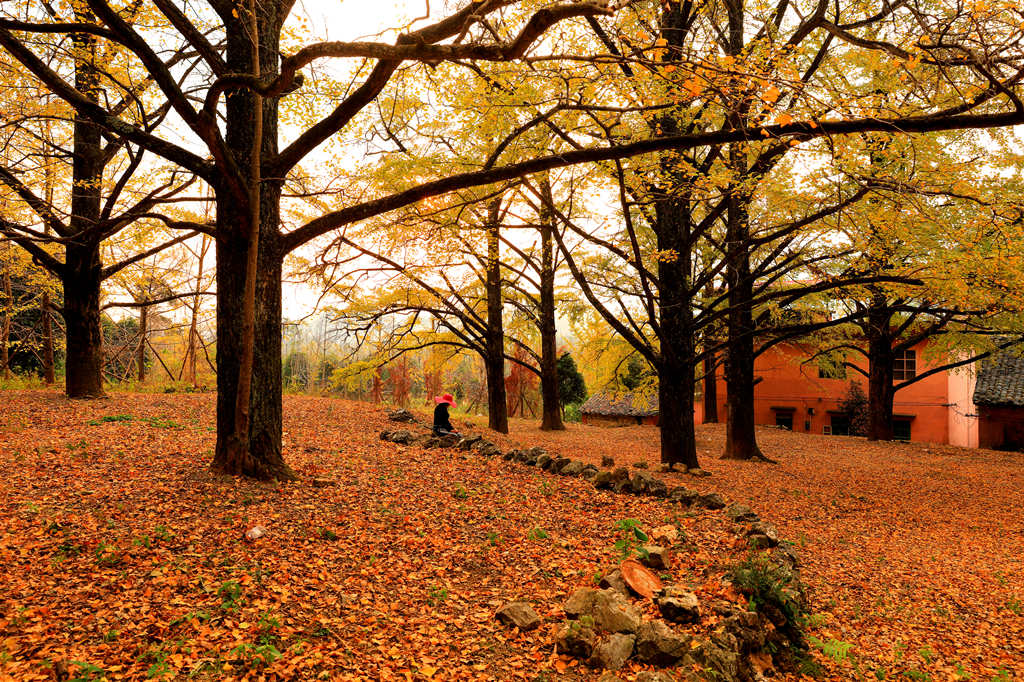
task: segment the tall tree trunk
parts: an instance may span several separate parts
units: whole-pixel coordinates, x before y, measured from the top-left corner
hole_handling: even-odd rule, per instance
[[[207,236],[202,235],[198,261],[195,294],[192,301],[191,317],[188,338],[187,358],[188,378],[193,387],[197,386],[198,321],[199,307],[201,298],[199,294],[201,289],[204,270],[204,263],[208,247]]]
[[[868,440],[888,441],[893,439],[892,419],[894,398],[893,381],[894,356],[890,329],[891,313],[888,309],[883,295],[877,293],[873,298],[868,314],[867,334],[868,338],[868,409],[869,415]]]
[[[102,273],[98,235],[90,234],[84,238],[67,242],[65,250],[65,266],[62,279],[64,294],[63,312],[66,332],[66,392],[69,398],[89,398],[103,396],[102,368],[103,364],[102,336],[100,325],[100,292]],[[82,234],[93,228],[101,216],[101,195],[104,165],[100,128],[76,112],[73,127],[73,179],[69,225],[72,234]],[[99,80],[94,66],[96,38],[83,34],[75,34],[74,40],[77,54],[75,73],[76,88],[92,101],[99,101]]]
[[[100,252],[98,244],[91,242],[80,244],[69,242],[66,246],[66,265],[62,281],[64,292],[63,318],[65,323],[66,345],[66,364],[65,373],[66,393],[69,398],[91,398],[103,396],[102,370],[103,366],[103,345],[100,321],[100,293],[101,275]]]
[[[726,376],[728,401],[726,447],[722,458],[743,460],[764,459],[756,440],[754,404],[754,331],[752,307],[753,281],[750,271],[748,220],[744,198],[733,193],[728,200],[727,217],[727,258],[726,277],[728,285],[727,348]],[[737,150],[730,150],[731,155],[737,154]]]
[[[217,208],[217,443],[212,468],[222,473],[247,476],[263,480],[296,478],[282,457],[281,254],[279,241],[281,181],[275,178],[258,183],[258,249],[255,253],[255,269],[250,260],[252,212],[225,183],[216,188]],[[277,153],[278,100],[262,99],[247,91],[236,91],[226,98],[226,143],[248,181],[253,180],[253,151],[261,147],[263,159]],[[247,27],[250,19],[246,11],[227,32],[227,68],[232,73],[260,73],[267,78],[277,73],[279,56],[278,38],[280,25],[276,2],[256,4],[259,15],[259,70],[253,67],[253,41]],[[247,272],[256,276],[249,278],[254,306],[247,311]],[[245,370],[247,348],[251,348],[251,372]],[[250,312],[252,320],[251,334],[246,328]],[[239,417],[247,421],[246,429],[240,429]],[[258,117],[256,107],[262,100],[262,112]],[[238,401],[247,392],[248,400]]]
[[[555,283],[554,250],[553,234],[555,217],[551,213],[549,202],[553,201],[549,180],[545,176],[540,183],[541,192],[545,195],[545,201],[541,207],[541,240],[542,258],[540,276],[540,294],[539,327],[541,339],[541,359],[540,364],[541,374],[542,416],[541,430],[564,430],[560,401],[558,379],[556,335],[556,317],[554,287]]]
[[[9,242],[5,242],[5,253],[6,257],[3,262],[3,273],[0,279],[0,292],[3,296],[3,305],[2,322],[0,322],[0,368],[2,368],[2,375],[5,380],[10,377],[10,358],[9,347],[10,333],[13,314],[13,302],[10,272],[11,267],[10,256],[11,248]]]
[[[148,332],[148,306],[144,305],[140,307],[139,316],[139,343],[136,352],[137,378],[139,383],[144,382],[146,377],[146,347]]]
[[[719,423],[717,394],[716,367],[716,355],[712,352],[708,352],[705,356],[703,362],[704,379],[703,380],[703,405],[704,409],[703,420],[703,424]],[[708,344],[707,339],[704,344]]]
[[[213,466],[216,471],[266,480],[289,480],[295,476],[283,459],[281,449],[282,423],[281,303],[281,256],[277,248],[277,212],[280,188],[276,183],[264,183],[262,231],[256,282],[256,298],[252,382],[249,400],[248,448],[239,448],[228,442],[234,437],[243,327],[242,320],[248,243],[231,228],[248,217],[243,206],[232,216],[231,202],[217,202],[227,208],[218,211],[218,233],[231,236],[218,238],[216,266],[217,278],[217,446]]]
[[[660,355],[658,366],[659,413],[661,444],[661,462],[670,466],[681,465],[685,469],[699,468],[696,450],[694,408],[695,356],[693,318],[693,294],[690,281],[691,261],[691,215],[682,200],[666,197],[658,200],[655,204],[658,250],[675,257],[660,258],[658,263],[659,293]]]
[[[52,322],[50,309],[51,305],[50,297],[48,291],[44,291],[40,308],[42,331],[42,368],[44,381],[47,386],[52,385],[55,381],[54,343]]]
[[[486,350],[484,358],[487,380],[489,428],[502,433],[508,433],[508,416],[506,398],[504,367],[504,351],[503,302],[501,286],[500,243],[500,225],[501,197],[496,197],[490,204],[488,213],[487,236],[488,255],[486,265],[486,280],[485,284],[487,304]]]

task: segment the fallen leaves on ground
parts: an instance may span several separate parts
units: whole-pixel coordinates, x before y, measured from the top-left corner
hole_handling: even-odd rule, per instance
[[[759,427],[760,448],[777,464],[741,462],[718,459],[724,448],[724,425],[698,426],[698,447],[701,466],[713,476],[699,479],[676,473],[660,474],[670,485],[683,484],[701,491],[713,490],[749,506],[777,525],[782,537],[796,544],[819,623],[815,632],[819,661],[829,675],[847,679],[976,680],[1003,682],[1024,677],[1024,454],[915,443],[871,443],[862,438],[820,436]],[[647,425],[613,428],[570,424],[564,432],[542,432],[531,422],[513,420],[511,435],[501,443],[540,445],[563,455],[600,464],[601,455],[613,456],[620,466],[642,461],[655,468],[659,460],[658,429]]]
[[[720,580],[725,564],[743,556],[721,512],[684,512],[666,502],[598,491],[584,480],[551,476],[535,469],[461,452],[407,448],[377,439],[387,423],[382,407],[323,398],[288,396],[285,400],[284,457],[303,478],[297,483],[266,484],[215,476],[207,471],[214,444],[214,395],[115,394],[109,399],[70,402],[54,392],[4,392],[0,434],[0,678],[157,679],[535,679],[556,674],[568,679],[598,676],[574,660],[554,655],[552,643],[566,595],[618,561],[616,521],[635,518],[645,529],[672,524],[685,531],[688,551],[678,553],[672,577],[702,594],[729,597]],[[525,634],[494,622],[494,610],[517,597],[534,604],[545,624]],[[630,680],[640,668],[633,665],[622,674]]]

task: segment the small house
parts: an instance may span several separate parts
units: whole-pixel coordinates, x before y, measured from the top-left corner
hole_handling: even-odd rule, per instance
[[[1024,450],[1024,358],[1008,352],[1004,352],[980,363],[973,399],[977,410],[979,447],[1008,450]]]
[[[584,424],[603,426],[658,425],[659,405],[657,393],[652,390],[644,392],[639,391],[622,393],[617,393],[610,391],[601,391],[591,396],[581,407],[581,419]]]

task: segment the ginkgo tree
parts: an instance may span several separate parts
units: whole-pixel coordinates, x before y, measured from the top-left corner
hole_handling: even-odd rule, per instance
[[[347,204],[285,232],[280,225],[281,188],[305,157],[339,133],[378,98],[396,72],[442,62],[588,61],[596,65],[595,53],[558,55],[559,43],[542,40],[555,25],[613,13],[620,7],[602,3],[553,3],[533,8],[507,0],[467,3],[440,20],[424,19],[387,41],[284,41],[284,28],[293,8],[290,0],[251,1],[213,0],[181,7],[167,0],[122,4],[99,0],[75,0],[52,16],[44,1],[22,0],[5,4],[0,22],[0,47],[91,124],[190,171],[211,187],[217,204],[216,226],[190,225],[217,236],[218,434],[213,466],[220,471],[264,478],[289,478],[294,475],[281,458],[281,262],[285,254],[333,230],[449,191],[496,183],[566,165],[770,136],[800,139],[873,130],[914,132],[1011,125],[1024,122],[1024,110],[1014,97],[1021,80],[1013,59],[997,51],[966,60],[956,47],[977,43],[1009,45],[1020,30],[986,7],[960,9],[937,2],[945,14],[957,14],[958,45],[916,45],[924,63],[941,51],[943,67],[983,70],[955,102],[948,99],[893,112],[861,111],[838,94],[801,91],[799,97],[822,105],[803,108],[789,121],[755,120],[739,128],[725,122],[696,130],[662,130],[626,144],[590,146],[462,172],[411,178],[406,189],[351,199]],[[34,39],[46,35],[76,36],[117,45],[129,55],[137,74],[150,78],[175,115],[173,121],[151,130],[100,100],[49,64],[50,44]],[[304,97],[299,71],[325,59],[350,61],[353,86],[299,125],[295,136],[279,147],[279,102],[282,97]],[[883,18],[911,9],[878,1],[831,22],[826,13],[830,3],[819,1],[810,11],[783,2],[777,13],[779,26],[802,16],[806,35],[839,34],[852,49],[875,49],[871,40],[860,35],[872,26],[877,3]],[[740,60],[728,65],[717,58],[708,64],[732,78],[750,66]],[[693,64],[704,56],[679,51],[672,58],[680,64]],[[893,60],[916,57],[897,43]],[[708,10],[725,11],[734,3],[709,3]],[[187,66],[177,61],[179,53],[190,56]],[[188,72],[184,83],[175,75]]]

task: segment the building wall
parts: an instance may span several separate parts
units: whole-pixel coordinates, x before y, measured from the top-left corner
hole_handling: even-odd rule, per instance
[[[1016,408],[1010,407],[998,408],[980,407],[978,437],[979,447],[987,448],[1020,450],[1024,449],[1024,408]]]
[[[976,407],[973,403],[973,395],[976,383],[977,375],[973,364],[946,373],[948,385],[949,406],[948,413],[948,420],[949,444],[958,446],[975,448],[979,446],[979,421]]]
[[[793,431],[823,434],[831,430],[834,416],[839,416],[839,406],[846,396],[851,380],[859,383],[866,393],[867,378],[849,368],[844,379],[820,378],[816,361],[806,362],[814,353],[814,348],[797,344],[781,344],[758,357],[755,363],[755,376],[760,380],[755,387],[755,423],[762,425],[776,425],[779,417],[791,419]],[[965,417],[962,423],[950,417],[951,390],[956,392],[956,399],[962,401],[960,411],[966,414],[974,413],[967,387],[974,388],[970,381],[952,381],[948,372],[939,372],[899,391],[894,402],[894,416],[897,421],[909,421],[911,441],[950,443],[951,430],[957,440],[969,441],[972,431],[977,434],[977,421]],[[718,374],[719,416],[724,422],[727,397],[727,389],[719,367]],[[915,347],[918,375],[937,363],[928,363],[925,357],[925,342]],[[866,358],[850,355],[846,360],[866,370]]]

